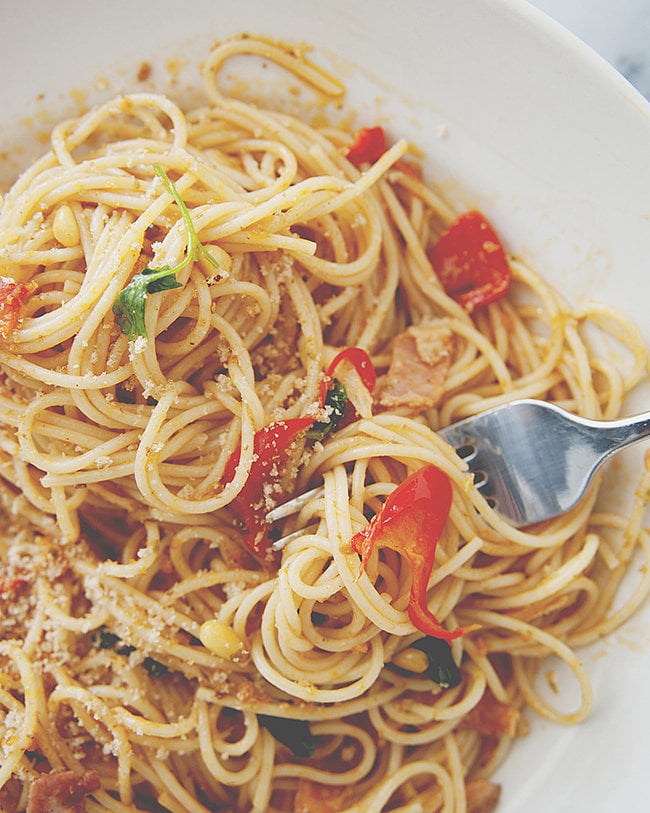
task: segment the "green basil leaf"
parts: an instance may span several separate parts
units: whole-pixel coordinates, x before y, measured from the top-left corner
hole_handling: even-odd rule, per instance
[[[143,666],[151,677],[158,677],[168,672],[168,669],[166,665],[150,657],[144,657]]]
[[[430,664],[425,673],[429,678],[443,688],[451,688],[459,684],[461,680],[460,670],[453,659],[451,647],[446,640],[428,636],[411,643],[411,647],[424,652]]]
[[[113,309],[119,329],[132,341],[139,336],[146,336],[146,331],[144,315],[144,309],[147,292],[147,283],[143,275],[136,275],[125,288],[121,291],[113,305]]]
[[[131,652],[135,651],[135,647],[130,645],[117,646],[122,640],[118,635],[110,631],[105,625],[94,631],[92,638],[92,642],[95,647],[99,649],[115,649],[116,653],[127,657]]]
[[[158,278],[148,283],[147,288],[147,293],[154,293],[181,287],[183,286],[177,280],[174,273],[170,275]]]
[[[307,437],[311,439],[320,440],[332,432],[336,430],[344,413],[344,410],[348,399],[344,385],[336,379],[333,380],[327,394],[324,406],[328,417],[326,421],[319,421],[314,423],[307,432]]]
[[[145,302],[148,294],[181,287],[175,276],[176,272],[181,266],[164,266],[159,269],[146,268],[141,272],[133,277],[126,287],[119,294],[113,306],[113,311],[116,316],[116,320],[122,332],[132,341],[139,336],[146,337],[145,314]]]
[[[119,636],[111,632],[107,627],[103,626],[94,631],[92,635],[92,642],[95,647],[99,649],[108,649],[112,648],[121,640]]]
[[[307,721],[275,717],[263,714],[258,714],[258,723],[268,729],[274,738],[289,748],[294,755],[301,757],[312,757],[315,750],[316,744]]]
[[[185,258],[173,267],[167,265],[160,268],[144,268],[139,274],[135,275],[120,293],[112,307],[120,330],[132,341],[139,336],[146,337],[145,314],[146,295],[182,287],[175,274],[196,258],[198,251],[216,268],[220,268],[218,262],[200,242],[193,226],[189,212],[174,185],[159,165],[154,165],[154,171],[162,180],[165,187],[180,209],[187,236],[187,252]]]

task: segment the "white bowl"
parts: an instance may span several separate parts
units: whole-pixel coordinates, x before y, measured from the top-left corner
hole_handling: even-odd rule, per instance
[[[595,297],[622,308],[639,323],[650,342],[650,105],[610,67],[576,39],[526,3],[515,0],[330,0],[321,4],[288,0],[241,0],[225,4],[209,0],[112,0],[108,3],[26,0],[5,13],[0,38],[0,150],[8,153],[0,165],[1,187],[43,147],[41,136],[55,119],[116,93],[155,86],[181,99],[197,86],[196,66],[213,41],[243,30],[315,45],[314,58],[347,82],[349,107],[358,111],[357,124],[384,123],[392,136],[407,135],[427,153],[426,172],[453,198],[486,211],[510,249],[529,260],[576,302]],[[534,720],[531,735],[519,741],[499,775],[505,786],[499,813],[583,813],[645,810],[650,796],[647,733],[650,728],[650,613],[647,608],[614,639],[584,653],[594,678],[596,697],[592,718],[576,728],[562,728]],[[137,80],[137,69],[146,60],[152,67],[151,81]],[[647,389],[635,402],[649,404]]]

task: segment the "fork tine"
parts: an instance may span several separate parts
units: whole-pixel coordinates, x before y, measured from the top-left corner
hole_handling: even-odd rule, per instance
[[[325,487],[321,485],[299,495],[275,507],[266,514],[265,518],[268,523],[272,523],[297,513],[313,499],[323,496]]]
[[[616,451],[650,436],[650,412],[612,421],[590,420],[573,415],[555,404],[532,399],[519,399],[493,408],[438,430],[438,434],[454,448],[475,478],[475,485],[489,505],[515,527],[522,527],[557,516],[573,507],[582,496],[597,468]],[[324,496],[324,488],[320,486],[291,499],[268,512],[265,518],[270,524],[300,512],[310,501]],[[287,542],[284,536],[274,547],[279,550]]]
[[[311,531],[316,529],[318,525],[310,525],[303,528],[299,528],[291,533],[285,535],[273,542],[272,547],[273,551],[280,551],[291,541],[305,535]]]

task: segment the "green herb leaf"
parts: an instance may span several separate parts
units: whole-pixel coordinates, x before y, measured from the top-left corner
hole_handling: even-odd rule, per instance
[[[418,640],[411,644],[412,648],[422,651],[428,658],[429,666],[425,673],[429,678],[443,688],[451,688],[459,684],[461,680],[461,672],[453,659],[451,647],[446,640],[428,636]]]
[[[128,656],[131,652],[135,651],[135,647],[130,645],[117,646],[122,640],[120,636],[110,631],[105,625],[94,631],[92,638],[92,642],[95,647],[99,649],[114,649],[119,655]]]
[[[103,626],[94,631],[92,635],[92,642],[95,647],[99,649],[108,649],[112,648],[121,640],[119,636],[109,631],[107,627]]]
[[[147,293],[154,293],[165,290],[169,290],[175,288],[182,287],[180,283],[176,280],[175,274],[178,267],[174,268],[164,267],[160,269],[154,269],[146,268],[141,272],[145,279]]]
[[[312,757],[315,750],[316,744],[307,721],[275,717],[263,714],[258,714],[258,723],[268,729],[274,738],[289,748],[293,754],[299,757]]]
[[[164,664],[150,657],[145,657],[143,663],[144,667],[151,677],[158,677],[168,672],[168,667]]]
[[[197,252],[201,253],[212,266],[216,269],[220,268],[219,263],[201,243],[196,233],[188,210],[174,185],[162,168],[158,165],[154,165],[154,170],[161,179],[167,190],[179,207],[184,223],[188,239],[188,258],[194,259]]]
[[[155,165],[154,170],[161,179],[165,187],[180,209],[187,235],[187,252],[185,258],[173,267],[167,265],[160,268],[144,268],[139,274],[135,275],[120,293],[113,305],[113,311],[118,325],[123,333],[132,341],[139,336],[146,337],[145,314],[146,295],[181,287],[175,275],[196,258],[197,253],[201,253],[215,268],[219,268],[218,262],[200,242],[195,230],[188,210],[171,180],[159,165]]]
[[[328,417],[327,420],[315,422],[307,432],[307,437],[311,439],[321,440],[337,428],[344,413],[345,406],[348,400],[346,391],[344,385],[334,378],[328,390],[324,405]]]
[[[175,274],[183,265],[179,264],[173,268],[166,266],[159,269],[146,268],[140,273],[134,276],[129,283],[119,294],[113,306],[113,310],[119,327],[129,340],[133,340],[138,336],[146,337],[145,314],[145,303],[147,294],[182,287],[176,278]]]
[[[103,626],[94,631],[92,637],[92,641],[94,646],[99,649],[111,649],[115,648],[116,653],[123,656],[127,656],[136,650],[134,646],[128,645],[117,646],[122,640],[118,635],[112,632],[107,627]],[[143,661],[143,666],[150,676],[154,677],[158,677],[168,672],[168,667],[164,664],[151,657],[145,657]]]

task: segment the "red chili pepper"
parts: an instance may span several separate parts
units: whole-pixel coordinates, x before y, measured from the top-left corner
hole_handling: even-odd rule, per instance
[[[320,390],[320,407],[324,406],[328,391],[337,366],[343,361],[347,361],[354,366],[362,382],[368,391],[372,393],[374,389],[376,381],[376,372],[369,356],[366,351],[361,348],[355,347],[347,347],[338,353],[334,358],[326,370],[325,377],[321,383]]]
[[[400,553],[410,564],[412,577],[408,609],[409,619],[418,629],[427,635],[448,640],[454,639],[473,627],[446,630],[427,607],[427,588],[434,562],[436,546],[448,518],[452,499],[452,486],[446,474],[433,465],[428,465],[406,478],[388,497],[380,510],[366,527],[352,537],[351,543],[353,550],[361,555],[361,568],[365,566],[376,544],[388,547]]]
[[[362,382],[371,394],[376,382],[376,373],[374,367],[370,358],[366,351],[357,347],[347,347],[338,353],[327,368],[326,375],[332,377],[335,370],[339,363],[344,360],[349,362],[354,366],[360,377]]]
[[[290,447],[300,434],[310,428],[317,420],[311,417],[301,417],[272,423],[255,432],[253,444],[253,459],[248,478],[243,487],[230,504],[230,508],[240,526],[243,539],[253,553],[262,558],[270,558],[271,542],[265,516],[269,509],[267,498],[272,499],[274,484],[278,483],[281,468],[286,461]],[[342,350],[330,363],[320,387],[320,408],[324,406],[331,381],[332,374],[341,361],[346,360],[353,364],[365,386],[372,392],[376,378],[375,370],[367,353],[360,348],[353,347]],[[241,454],[237,450],[229,458],[224,469],[224,483],[232,482]]]
[[[347,152],[347,159],[357,167],[364,163],[373,163],[379,159],[386,150],[386,143],[384,131],[380,126],[360,129],[355,136],[355,140]]]
[[[5,595],[10,596],[22,590],[27,585],[27,581],[21,577],[0,577],[0,595]]]
[[[438,242],[429,252],[429,258],[446,292],[469,312],[495,301],[504,296],[509,289],[511,274],[501,242],[487,219],[479,211],[470,211],[460,216],[440,238]]]
[[[248,478],[240,491],[230,504],[230,509],[239,522],[244,542],[254,554],[262,558],[268,558],[271,548],[267,525],[264,518],[268,508],[266,501],[265,489],[272,488],[280,473],[277,469],[285,463],[291,446],[298,436],[313,423],[313,418],[305,417],[274,422],[255,432],[253,444],[253,459]],[[228,483],[233,479],[240,457],[240,452],[236,451],[229,457],[224,470],[224,482]]]
[[[16,281],[8,277],[0,276],[0,335],[5,339],[9,339],[11,335],[19,326],[22,320],[22,310],[29,296],[37,287],[35,282],[24,283]]]
[[[398,170],[411,177],[417,180],[422,180],[422,174],[420,169],[412,163],[400,160],[393,165],[393,169]]]

